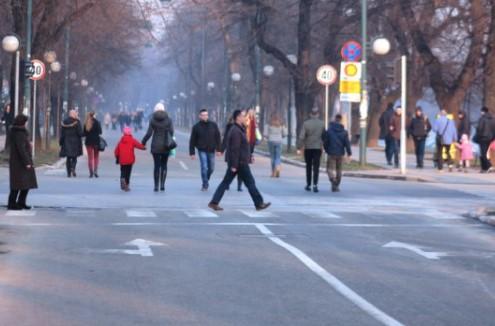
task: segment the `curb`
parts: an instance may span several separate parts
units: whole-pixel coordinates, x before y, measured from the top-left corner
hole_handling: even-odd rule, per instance
[[[401,181],[405,181],[427,183],[431,183],[434,181],[423,178],[407,176],[395,175],[385,175],[362,172],[346,172],[344,171],[342,176],[355,178],[376,179],[386,180]],[[282,156],[281,159],[282,162],[291,165],[304,168],[305,167],[305,163]],[[267,152],[259,150],[255,150],[255,153],[266,157],[270,157],[270,154]],[[326,173],[326,168],[320,168],[320,172]]]
[[[486,207],[481,207],[474,211],[468,213],[464,215],[464,217],[471,218],[492,226],[495,226],[495,207],[490,208]]]

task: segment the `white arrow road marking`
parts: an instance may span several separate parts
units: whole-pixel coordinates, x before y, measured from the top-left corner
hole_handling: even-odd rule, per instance
[[[186,171],[190,170],[189,169],[185,163],[183,161],[179,161],[179,163],[184,170]]]
[[[93,253],[112,254],[120,254],[135,255],[139,255],[143,257],[150,257],[154,256],[154,255],[151,249],[152,246],[165,246],[165,244],[157,242],[154,242],[142,239],[136,239],[130,242],[124,244],[127,246],[135,246],[139,249],[135,250],[125,249],[118,249],[96,250],[88,250]]]
[[[425,258],[432,260],[437,260],[441,258],[441,257],[445,257],[449,255],[448,254],[443,252],[429,252],[422,250],[419,246],[411,244],[399,242],[392,241],[382,246],[385,248],[399,248],[409,250]]]

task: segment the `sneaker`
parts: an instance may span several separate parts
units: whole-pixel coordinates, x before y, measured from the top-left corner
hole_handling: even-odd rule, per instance
[[[215,211],[223,211],[224,209],[217,204],[211,203],[210,204],[209,202],[208,207],[211,209]]]
[[[318,187],[317,186],[313,186],[313,191],[314,193],[318,193],[319,191]]]
[[[266,209],[271,206],[271,203],[269,202],[267,203],[262,203],[261,205],[257,206],[256,205],[256,210],[259,211]]]
[[[17,205],[20,209],[27,210],[31,210],[32,208],[32,207],[25,204],[17,204]]]

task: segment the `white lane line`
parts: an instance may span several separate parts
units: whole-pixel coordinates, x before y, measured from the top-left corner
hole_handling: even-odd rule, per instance
[[[340,219],[343,217],[325,210],[318,210],[320,211],[315,211],[303,212],[304,215],[315,218],[330,219]]]
[[[179,163],[184,170],[187,171],[189,170],[188,166],[182,161],[179,161]]]
[[[193,210],[187,210],[183,212],[190,218],[216,218],[220,217],[216,214],[208,210],[204,209],[197,209]]]
[[[278,217],[278,216],[270,212],[266,211],[260,211],[244,210],[240,210],[238,211],[250,218],[271,218]]]
[[[10,210],[4,215],[7,216],[26,217],[31,217],[36,216],[37,212],[32,210],[24,210],[16,211]]]
[[[312,259],[299,249],[289,244],[273,234],[264,224],[257,224],[256,226],[259,231],[274,243],[288,251],[303,263],[307,267],[331,286],[335,290],[361,309],[363,311],[383,324],[389,326],[398,326],[403,324],[379,309],[358,294],[333,275],[327,271]]]
[[[458,220],[465,219],[464,217],[450,213],[446,213],[439,211],[430,211],[425,214],[425,215],[432,218],[442,220]]]
[[[146,218],[153,217],[157,217],[156,213],[154,211],[148,210],[126,210],[126,213],[127,217],[140,218]]]

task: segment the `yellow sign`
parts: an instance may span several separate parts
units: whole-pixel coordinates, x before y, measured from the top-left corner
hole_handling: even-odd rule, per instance
[[[361,91],[361,83],[358,81],[341,81],[340,84],[339,91],[342,93],[360,93]]]
[[[339,92],[340,90],[340,100],[343,102],[361,102],[361,75],[362,73],[361,64],[356,62],[342,62],[341,66],[340,77]]]

